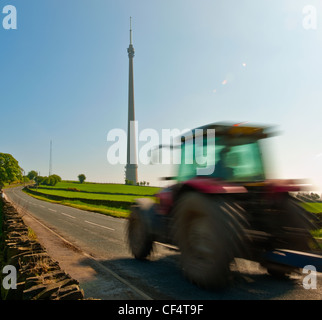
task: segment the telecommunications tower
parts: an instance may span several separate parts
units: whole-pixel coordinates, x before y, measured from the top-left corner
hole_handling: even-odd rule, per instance
[[[132,33],[131,16],[130,18],[130,44],[127,50],[129,59],[129,77],[128,100],[128,120],[127,143],[127,159],[126,172],[125,176],[127,181],[131,181],[136,186],[138,179],[137,169],[138,169],[137,161],[136,146],[136,138],[135,119],[134,96],[134,91],[133,68],[133,60],[135,51],[132,42]]]

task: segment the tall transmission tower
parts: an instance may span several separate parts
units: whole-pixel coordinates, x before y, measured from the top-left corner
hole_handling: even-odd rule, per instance
[[[128,122],[127,145],[127,156],[126,175],[126,180],[131,181],[136,186],[138,179],[138,170],[136,148],[135,125],[135,118],[134,95],[133,64],[133,60],[135,52],[132,42],[132,19],[130,16],[130,41],[129,48],[127,49],[129,60],[129,80],[128,103]]]

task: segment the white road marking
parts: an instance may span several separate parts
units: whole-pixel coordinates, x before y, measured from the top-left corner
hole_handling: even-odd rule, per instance
[[[85,220],[85,222],[93,225],[108,229],[112,231],[115,231],[115,229],[100,225],[89,221]]]
[[[60,212],[61,214],[71,218],[75,219],[76,217],[70,215],[63,212]]]
[[[163,243],[156,241],[153,242],[159,245],[167,248],[171,250],[179,251],[179,248],[176,246],[168,244]]]
[[[58,212],[56,210],[48,208],[48,210],[52,211],[53,212]]]

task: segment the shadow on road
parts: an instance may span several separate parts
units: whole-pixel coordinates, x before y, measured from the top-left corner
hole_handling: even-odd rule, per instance
[[[179,253],[173,255],[151,260],[141,261],[129,258],[101,261],[99,262],[111,270],[136,287],[147,294],[154,299],[161,300],[165,299],[170,300],[255,300],[278,299],[293,299],[290,294],[299,287],[299,280],[296,276],[283,279],[276,279],[266,273],[263,269],[256,267],[253,262],[246,261],[243,266],[234,265],[232,268],[232,278],[231,285],[225,289],[221,290],[206,290],[199,288],[184,278],[179,267]],[[92,264],[90,259],[83,259],[83,265]],[[95,270],[99,273],[102,270]],[[246,267],[249,263],[249,268]]]

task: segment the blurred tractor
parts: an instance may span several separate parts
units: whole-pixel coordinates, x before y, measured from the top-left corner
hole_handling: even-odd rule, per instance
[[[321,268],[321,256],[317,255],[318,246],[310,231],[317,228],[317,218],[303,209],[297,199],[290,194],[301,190],[301,185],[291,180],[266,180],[261,140],[272,136],[271,128],[217,124],[211,124],[194,130],[181,139],[181,161],[174,184],[160,191],[156,196],[157,202],[147,199],[137,199],[132,209],[128,224],[128,240],[131,251],[136,259],[145,259],[151,253],[154,241],[177,246],[181,253],[181,265],[184,275],[192,282],[203,288],[215,288],[227,286],[230,278],[230,265],[235,258],[243,258],[259,262],[272,275],[284,275],[309,263]],[[207,155],[207,162],[195,161],[201,157]],[[210,129],[215,130],[213,135],[207,134]]]

